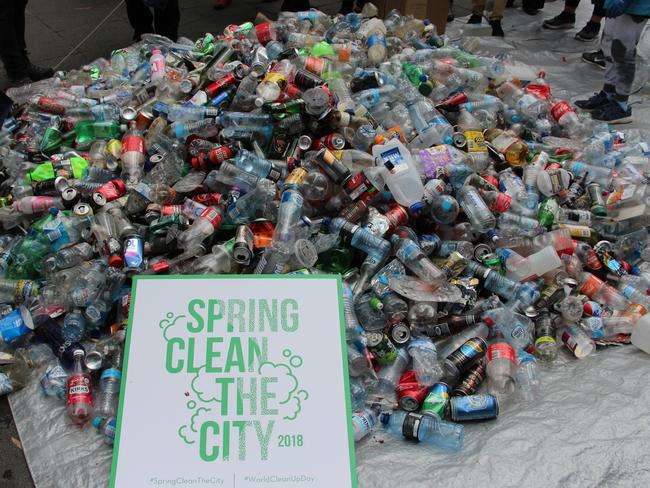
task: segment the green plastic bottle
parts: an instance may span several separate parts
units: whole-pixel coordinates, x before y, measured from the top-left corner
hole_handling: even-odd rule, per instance
[[[121,134],[126,131],[127,127],[124,125],[116,121],[112,121],[96,122],[92,120],[84,120],[76,122],[74,129],[76,134],[75,144],[79,147],[86,147],[88,146],[97,139],[111,139],[120,138]]]
[[[61,161],[57,163],[56,171],[53,163],[51,162],[42,163],[29,173],[28,172],[27,183],[43,181],[53,179],[58,175],[70,177],[76,179],[84,179],[88,170],[88,162],[86,159],[79,157],[74,157],[67,160]]]

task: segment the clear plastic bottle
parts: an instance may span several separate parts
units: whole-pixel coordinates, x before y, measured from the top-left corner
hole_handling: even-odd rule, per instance
[[[120,369],[121,355],[118,350],[113,356],[111,363],[111,367],[105,369],[100,376],[100,381],[99,392],[95,404],[95,414],[100,417],[107,418],[114,417],[116,413],[118,404],[121,381],[121,373]]]
[[[496,219],[481,197],[478,190],[475,187],[467,185],[460,189],[457,193],[457,197],[462,208],[475,229],[480,232],[484,233],[496,227]]]
[[[419,382],[424,385],[431,386],[443,377],[444,371],[438,359],[436,347],[431,339],[422,337],[412,338],[407,345],[408,352],[412,359],[412,367],[416,374]]]
[[[596,347],[591,338],[577,325],[569,325],[560,332],[562,340],[567,348],[573,353],[576,358],[582,359],[595,351]]]
[[[136,186],[142,178],[144,171],[144,163],[146,158],[144,138],[141,132],[133,125],[124,135],[122,141],[122,147],[120,157],[122,161],[122,176],[128,188],[132,188]]]
[[[63,322],[62,331],[63,338],[67,341],[74,342],[80,342],[86,334],[86,322],[83,313],[79,308],[75,308],[66,315]]]
[[[525,351],[521,351],[517,357],[517,370],[516,375],[518,390],[522,398],[527,402],[535,401],[538,395],[538,391],[540,386],[540,377],[535,356],[532,355]]]
[[[513,395],[516,387],[516,354],[514,349],[511,345],[504,341],[496,338],[488,347],[487,352],[487,364],[486,369],[488,381],[488,392],[500,398]]]
[[[155,83],[161,81],[165,77],[166,71],[166,62],[165,57],[162,53],[160,49],[152,49],[152,55],[149,61],[151,72],[151,81]]]
[[[396,435],[401,435],[408,439],[432,446],[452,450],[459,450],[463,448],[464,434],[462,425],[441,420],[434,416],[400,411],[392,413],[383,413],[380,418],[383,425],[391,432]]]
[[[194,221],[191,226],[180,234],[177,239],[177,243],[178,247],[187,251],[198,247],[204,239],[209,237],[220,227],[225,215],[223,205],[216,207],[209,207],[202,211],[200,215]]]
[[[93,420],[92,424],[95,429],[102,435],[104,443],[110,446],[114,444],[116,429],[116,418],[114,417],[107,418],[96,416]]]

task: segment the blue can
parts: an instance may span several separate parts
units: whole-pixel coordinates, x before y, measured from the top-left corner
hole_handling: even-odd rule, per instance
[[[29,313],[23,306],[12,311],[0,318],[0,340],[5,343],[9,344],[33,330],[34,326]]]
[[[498,417],[499,409],[498,399],[494,395],[486,394],[471,395],[452,397],[450,404],[450,412],[452,420],[456,422],[479,420],[493,419]]]
[[[124,259],[125,269],[128,271],[140,271],[144,269],[144,241],[141,235],[135,234],[130,234],[125,238],[124,251]]]

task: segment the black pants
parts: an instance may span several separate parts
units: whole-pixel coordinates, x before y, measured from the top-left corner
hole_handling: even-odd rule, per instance
[[[310,4],[309,0],[284,0],[283,5],[282,3],[281,11],[291,11],[296,12],[305,11],[310,9]]]
[[[355,8],[361,9],[366,2],[366,0],[343,0],[341,8],[339,13],[345,14],[353,12]]]
[[[26,53],[25,32],[25,11],[27,0],[0,0],[0,56],[7,72],[11,78],[17,78],[26,74],[27,64],[28,62]]]
[[[129,21],[135,32],[134,38],[138,39],[142,34],[149,33],[154,33],[165,36],[176,42],[178,35],[178,28],[180,20],[180,13],[178,5],[178,0],[169,0],[166,2],[161,2],[164,6],[161,8],[154,8],[153,11],[140,0],[126,0],[126,4]]]
[[[591,4],[595,4],[594,5],[593,15],[600,17],[604,17],[605,13],[604,4],[605,0],[592,0]],[[566,0],[566,5],[575,8],[580,4],[580,0]]]

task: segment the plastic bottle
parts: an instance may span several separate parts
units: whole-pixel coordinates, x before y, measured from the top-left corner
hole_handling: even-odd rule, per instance
[[[66,402],[68,415],[76,426],[83,427],[87,422],[91,420],[93,412],[92,389],[92,383],[90,375],[85,373],[83,361],[85,354],[83,350],[75,350],[73,354],[74,362],[72,374],[68,377],[67,384],[67,398]]]
[[[95,414],[100,417],[107,418],[115,417],[118,405],[121,377],[120,365],[121,361],[121,355],[118,347],[118,353],[114,355],[110,367],[106,369],[101,373],[99,391],[95,404]]]
[[[462,448],[464,439],[463,426],[442,420],[434,416],[398,411],[390,414],[386,413],[381,415],[381,422],[388,430],[396,435],[401,435],[408,439],[426,444],[432,446],[452,450],[459,450]]]
[[[376,159],[377,163],[385,168],[383,177],[393,196],[398,203],[408,208],[414,212],[418,212],[423,208],[422,199],[424,189],[413,160],[410,153],[399,140],[392,139],[385,144],[373,146],[372,153]]]
[[[500,340],[495,340],[488,346],[487,353],[487,364],[486,369],[488,381],[488,391],[499,398],[513,395],[516,387],[516,376],[517,362],[515,350],[511,345],[504,341]]]

